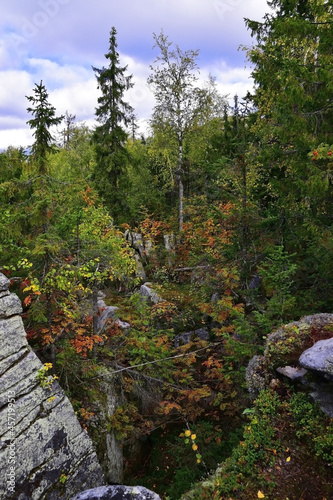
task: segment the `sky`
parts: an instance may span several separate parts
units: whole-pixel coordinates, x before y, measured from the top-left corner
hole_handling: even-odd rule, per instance
[[[270,10],[265,0],[10,0],[0,0],[0,150],[13,146],[29,147],[33,142],[31,131],[26,122],[32,117],[26,110],[29,105],[26,96],[33,95],[33,87],[42,80],[49,94],[49,101],[56,109],[57,116],[67,112],[76,116],[76,121],[93,128],[98,95],[97,82],[91,66],[100,68],[108,64],[105,55],[108,51],[110,30],[114,26],[117,31],[117,41],[121,64],[128,66],[127,73],[133,75],[134,86],[124,98],[133,106],[142,132],[146,131],[154,104],[154,97],[147,84],[150,68],[159,53],[154,46],[153,34],[159,34],[162,30],[169,40],[180,47],[183,51],[199,49],[198,65],[200,69],[199,82],[203,83],[210,74],[216,78],[218,89],[222,95],[228,95],[230,100],[236,93],[241,98],[252,88],[251,69],[242,46],[248,47],[254,42],[245,26],[244,17],[259,21]]]

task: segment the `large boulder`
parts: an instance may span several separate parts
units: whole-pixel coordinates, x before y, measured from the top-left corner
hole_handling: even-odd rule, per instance
[[[315,371],[321,373],[325,378],[333,380],[333,338],[330,339],[322,340],[317,342],[310,348],[304,351],[300,356],[299,361],[300,365],[306,369]]]
[[[70,402],[57,382],[49,378],[49,386],[42,387],[38,375],[44,367],[27,343],[25,331],[20,314],[22,309],[18,297],[8,291],[9,282],[5,276],[0,273],[0,454],[0,499],[31,500],[45,499],[49,500],[68,499],[83,489],[101,485],[105,482],[103,474],[91,441],[86,431],[81,428]]]
[[[155,493],[141,486],[133,486],[114,485],[110,486],[105,486],[85,491],[76,496],[71,500],[161,500],[159,496]]]
[[[127,330],[130,328],[130,324],[126,322],[122,321],[116,317],[116,312],[119,308],[115,306],[107,306],[102,297],[100,296],[99,300],[97,301],[97,305],[99,312],[97,319],[97,333],[101,333],[104,329],[110,319],[114,324],[123,330]]]

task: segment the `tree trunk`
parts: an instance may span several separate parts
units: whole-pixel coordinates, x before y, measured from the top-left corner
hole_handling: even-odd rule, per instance
[[[182,132],[180,131],[178,135],[178,159],[177,178],[178,182],[179,204],[179,230],[181,234],[183,227],[183,206],[184,188],[182,180],[183,167],[182,162],[183,164],[183,143]]]
[[[242,183],[242,252],[243,268],[245,270],[247,261],[248,233],[247,209],[247,175],[246,162],[244,158],[241,158]]]
[[[98,331],[98,315],[99,311],[97,301],[98,303],[98,288],[94,286],[92,296],[92,305],[93,325],[93,335],[97,335]]]
[[[182,232],[183,226],[183,192],[184,192],[182,180],[180,174],[178,178],[179,188],[179,231]]]

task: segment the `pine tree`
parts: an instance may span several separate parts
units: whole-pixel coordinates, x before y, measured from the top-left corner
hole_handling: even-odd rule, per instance
[[[93,138],[96,149],[96,165],[94,173],[94,180],[98,191],[113,215],[117,218],[124,207],[124,194],[121,189],[125,186],[126,174],[126,165],[128,161],[128,153],[126,149],[127,132],[124,127],[131,123],[133,115],[133,108],[124,99],[125,92],[133,86],[132,75],[126,75],[127,66],[121,67],[119,59],[116,38],[117,33],[114,27],[110,31],[109,50],[105,56],[108,61],[108,67],[97,68],[92,67],[98,82],[98,87],[101,92],[95,114],[100,125],[96,127]]]

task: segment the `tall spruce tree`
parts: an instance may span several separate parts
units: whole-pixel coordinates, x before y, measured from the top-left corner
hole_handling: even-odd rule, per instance
[[[31,149],[32,156],[37,167],[38,173],[42,175],[46,173],[47,167],[47,154],[54,151],[53,141],[54,141],[53,137],[50,131],[50,127],[60,124],[64,117],[62,116],[56,118],[55,109],[48,101],[48,93],[46,87],[41,80],[40,84],[35,84],[35,88],[33,89],[34,95],[26,97],[33,106],[27,108],[27,111],[35,117],[27,121],[30,127],[34,130],[33,135],[35,137],[35,141]]]
[[[108,66],[100,68],[92,67],[98,82],[98,88],[101,92],[95,114],[100,125],[96,127],[93,137],[96,151],[96,166],[94,172],[94,180],[99,193],[117,221],[125,206],[124,201],[126,197],[123,190],[127,181],[126,168],[128,161],[128,153],[126,147],[127,133],[124,127],[131,123],[133,115],[133,108],[124,99],[125,92],[133,86],[132,75],[126,75],[127,66],[120,65],[116,39],[117,31],[112,26],[109,42],[109,50],[105,57],[108,61]]]

